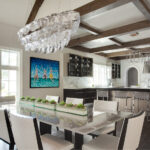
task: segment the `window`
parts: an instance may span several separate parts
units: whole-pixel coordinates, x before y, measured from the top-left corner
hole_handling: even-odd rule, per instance
[[[93,75],[94,85],[95,87],[100,86],[107,86],[108,84],[108,80],[111,79],[111,67],[109,66],[104,65],[94,64],[93,67]]]
[[[19,66],[19,52],[15,51],[1,49],[0,52],[0,82],[1,83],[0,86],[0,96],[16,96],[18,95],[17,90],[18,80],[16,80],[20,78],[18,78],[19,72],[18,74]]]

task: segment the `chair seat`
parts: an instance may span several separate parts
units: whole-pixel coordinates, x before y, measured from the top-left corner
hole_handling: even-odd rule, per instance
[[[101,135],[95,139],[88,143],[83,145],[83,146],[82,150],[117,150],[118,148],[119,141],[119,137],[115,137],[110,135],[106,135],[105,134]]]
[[[105,127],[101,128],[101,129],[91,133],[94,135],[107,134],[114,131],[115,129],[115,124],[114,123],[109,125],[108,125]]]
[[[71,150],[73,148],[73,144],[67,141],[61,139],[57,137],[47,134],[43,135],[42,134],[41,139],[43,147],[43,150]]]

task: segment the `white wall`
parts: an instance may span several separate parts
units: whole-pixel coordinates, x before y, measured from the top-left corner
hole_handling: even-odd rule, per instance
[[[94,83],[93,82],[93,77],[69,77],[67,72],[67,65],[69,61],[69,53],[70,53],[82,56],[87,57],[93,58],[93,63],[97,64],[101,64],[106,65],[108,59],[107,59],[104,57],[99,56],[94,54],[82,52],[80,52],[76,50],[72,50],[67,48],[63,51],[64,55],[64,62],[63,66],[64,70],[63,85],[64,88],[81,88],[92,87]]]
[[[46,95],[57,95],[61,97],[62,100],[63,96],[63,88],[70,88],[70,86],[75,88],[76,86],[80,87],[85,85],[89,87],[91,87],[91,83],[93,80],[93,78],[87,77],[78,78],[76,77],[70,77],[66,76],[67,68],[67,64],[65,58],[66,54],[71,53],[76,54],[87,57],[91,57],[95,63],[104,64],[106,64],[107,60],[106,58],[98,56],[98,55],[80,52],[79,51],[66,48],[61,52],[57,52],[53,54],[43,54],[31,52],[23,52],[23,79],[22,92],[24,96],[33,96],[38,97],[45,98]],[[30,57],[37,57],[42,58],[55,60],[60,61],[60,87],[58,88],[30,88]],[[70,85],[71,84],[73,85]]]
[[[22,47],[19,41],[17,35],[17,31],[18,33],[19,28],[11,25],[3,24],[5,23],[0,23],[0,46],[13,48],[22,49]]]
[[[146,87],[148,85],[148,81],[150,78],[150,74],[146,73],[143,73],[143,71],[144,63],[139,60],[141,59],[137,59],[138,61],[138,63],[132,63],[128,60],[130,59],[125,59],[127,60],[121,60],[121,84],[125,86],[127,86],[127,72],[129,68],[134,67],[138,70],[138,83],[140,87]]]
[[[22,85],[23,89],[23,95],[26,96],[32,96],[36,97],[45,98],[47,94],[48,95],[57,95],[61,97],[63,96],[63,89],[62,91],[63,87],[63,53],[59,52],[58,52],[54,54],[43,54],[31,52],[25,52],[24,50],[23,55],[23,87]],[[60,87],[58,88],[30,88],[30,57],[36,57],[40,58],[49,59],[60,61]]]

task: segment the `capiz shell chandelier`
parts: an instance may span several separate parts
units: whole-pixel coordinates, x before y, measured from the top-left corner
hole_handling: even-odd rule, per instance
[[[67,46],[70,40],[72,34],[76,32],[79,27],[80,21],[80,16],[78,12],[74,11],[65,11],[65,12],[54,14],[51,15],[46,17],[35,20],[29,24],[28,24],[23,28],[19,30],[18,35],[22,45],[24,46],[26,51],[34,51],[44,53],[53,53],[59,50],[61,50],[66,46]]]

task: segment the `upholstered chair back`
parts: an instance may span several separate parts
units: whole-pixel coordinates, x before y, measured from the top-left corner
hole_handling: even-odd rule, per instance
[[[120,138],[119,147],[118,149],[129,150],[136,150],[138,148],[140,140],[143,127],[144,120],[145,116],[145,112],[140,112],[139,114],[135,116],[128,119],[125,119],[123,128],[122,133]]]
[[[79,98],[73,98],[67,97],[66,99],[66,103],[69,104],[71,103],[75,105],[79,104],[83,104],[83,99]]]
[[[46,100],[51,101],[52,100],[56,100],[54,101],[58,103],[59,101],[59,96],[55,96],[47,95],[46,98]]]
[[[150,100],[150,94],[147,92],[134,92],[134,97],[135,99],[144,100]]]
[[[11,143],[11,138],[10,140],[11,137],[9,136],[13,136],[9,134],[12,134],[11,127],[10,129],[10,124],[7,111],[4,109],[0,108],[0,139],[1,139],[8,143]],[[9,133],[10,130],[11,133]]]
[[[118,108],[118,102],[116,101],[106,101],[98,100],[94,100],[94,104],[93,109],[94,111],[109,112],[116,112]]]
[[[35,118],[25,116],[17,114],[12,113],[10,114],[10,118],[12,125],[12,129],[14,136],[14,137],[16,144],[18,150],[39,150],[43,149],[38,129],[37,122]]]

